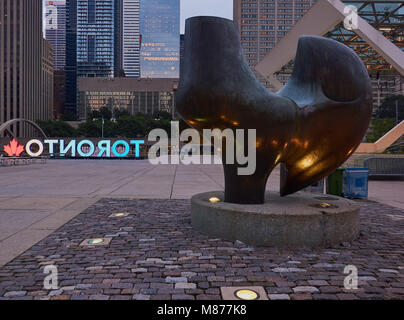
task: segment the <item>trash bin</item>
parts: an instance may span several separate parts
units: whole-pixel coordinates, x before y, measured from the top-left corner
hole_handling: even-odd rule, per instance
[[[337,168],[327,179],[327,194],[339,196],[341,197],[343,192],[343,176],[345,169],[346,168]]]
[[[321,179],[321,180],[305,188],[303,191],[313,193],[319,193],[323,194],[324,192],[324,180],[326,179]]]
[[[368,199],[368,184],[369,168],[346,168],[343,175],[343,196],[350,199]]]

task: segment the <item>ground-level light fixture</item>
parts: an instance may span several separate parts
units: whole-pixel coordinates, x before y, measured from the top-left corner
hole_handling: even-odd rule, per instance
[[[332,205],[324,202],[322,203],[317,204],[320,206],[318,207],[325,208],[330,208],[331,206]]]
[[[235,300],[233,301],[240,300],[248,301],[261,300],[269,300],[266,292],[264,288],[260,286],[245,286],[243,287],[221,287],[220,289],[223,300]]]
[[[238,299],[243,300],[258,300],[260,296],[258,293],[253,290],[247,289],[242,289],[234,292],[234,294]]]
[[[210,203],[217,203],[221,201],[220,198],[216,197],[210,197],[209,200]]]
[[[109,217],[112,218],[121,218],[126,217],[131,214],[126,212],[121,212],[119,213],[115,213],[110,215]]]
[[[93,238],[89,239],[85,239],[80,245],[81,246],[108,246],[110,243],[112,239],[113,238]]]

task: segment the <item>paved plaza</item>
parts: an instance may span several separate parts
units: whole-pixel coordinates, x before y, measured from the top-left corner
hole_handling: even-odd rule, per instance
[[[371,181],[369,187],[370,201],[361,201],[361,237],[351,244],[318,250],[279,250],[272,248],[253,248],[240,243],[208,238],[191,229],[189,198],[196,193],[223,189],[223,173],[220,165],[169,165],[151,166],[148,161],[52,160],[45,165],[5,168],[0,168],[1,183],[0,196],[0,298],[9,299],[220,299],[220,287],[243,286],[262,286],[271,299],[404,299],[404,181]],[[49,264],[57,264],[61,289],[52,291],[43,289],[43,267]],[[359,271],[359,290],[343,290],[344,269],[345,265],[355,265]],[[111,238],[109,246],[83,247],[79,244],[87,238]],[[279,187],[279,171],[274,171],[266,188],[276,191]],[[128,212],[128,217],[110,218],[111,213]]]

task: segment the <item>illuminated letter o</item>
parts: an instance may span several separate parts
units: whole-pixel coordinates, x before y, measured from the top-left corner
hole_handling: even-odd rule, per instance
[[[34,139],[35,140],[30,140],[26,145],[26,151],[29,156],[34,157],[39,157],[43,152],[44,148],[42,143],[40,140]],[[32,144],[37,144],[39,148],[39,150],[35,153],[33,153],[30,149]]]
[[[122,140],[118,140],[113,144],[112,149],[113,154],[117,157],[125,157],[129,154],[130,150],[130,146],[129,145],[126,141]],[[121,154],[116,151],[116,149],[118,145],[123,145],[125,148],[125,152]]]
[[[89,157],[93,155],[95,150],[95,146],[94,145],[91,141],[87,140],[82,140],[77,146],[77,150],[78,154],[82,157]],[[86,153],[81,150],[82,146],[84,145],[87,144],[90,148],[90,150]]]

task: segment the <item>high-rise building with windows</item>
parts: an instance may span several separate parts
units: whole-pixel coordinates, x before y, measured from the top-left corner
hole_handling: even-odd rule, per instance
[[[65,101],[64,110],[65,116],[69,114],[73,117],[77,111],[77,0],[66,0],[66,60],[65,73],[66,77],[65,90]]]
[[[141,0],[141,13],[140,17],[141,25],[140,29],[141,39],[141,45],[140,66],[142,78],[179,78],[180,60],[180,0]]]
[[[115,0],[114,17],[114,69],[115,67],[114,76],[117,77],[121,77],[123,74],[123,53],[122,55],[123,49],[123,0]]]
[[[53,49],[47,40],[43,39],[42,20],[42,0],[0,0],[0,124],[12,119],[21,118],[33,121],[52,119],[53,91]],[[33,131],[21,123],[10,126],[10,132],[15,136],[20,137],[32,135]]]
[[[183,70],[184,64],[185,45],[185,36],[186,35],[182,34],[180,36],[180,75]]]
[[[45,38],[52,44],[54,52],[54,70],[64,70],[66,62],[66,0],[45,0]]]
[[[252,68],[260,62],[275,45],[278,41],[282,39],[285,35],[316,1],[314,0],[234,0],[234,20],[238,25],[241,37],[241,43],[246,57],[249,64]],[[270,87],[270,83],[260,75],[256,73],[261,82],[268,87]],[[289,74],[284,76],[288,78]],[[288,79],[279,79],[283,81]]]
[[[123,55],[122,53],[123,61],[122,59],[123,69],[126,77],[140,77],[140,40],[141,42],[140,33],[140,0],[122,0],[122,41]]]
[[[54,105],[53,116],[55,119],[59,119],[63,113],[65,102],[65,86],[66,78],[65,80],[66,52],[66,0],[44,0],[44,29],[45,37],[53,47],[54,73]]]
[[[113,77],[115,70],[115,44],[114,40],[115,36],[115,31],[114,27],[115,21],[115,0],[77,0],[77,77]]]

